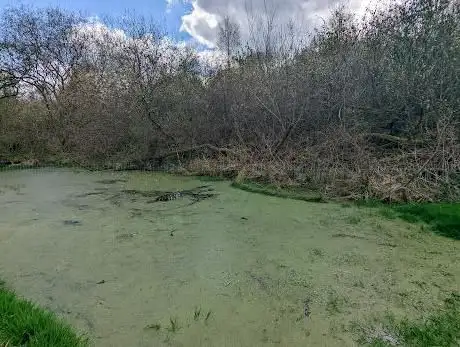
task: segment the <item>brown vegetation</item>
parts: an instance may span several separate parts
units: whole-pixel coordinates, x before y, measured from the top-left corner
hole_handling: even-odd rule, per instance
[[[10,159],[31,157],[46,161],[67,161],[74,164],[121,168],[126,167],[177,170],[188,173],[222,175],[285,185],[296,185],[319,190],[326,195],[357,199],[372,198],[394,201],[458,200],[460,193],[460,5],[454,0],[410,0],[370,14],[359,24],[344,8],[335,11],[327,23],[316,31],[310,40],[301,40],[291,27],[276,26],[276,13],[271,12],[261,27],[253,29],[247,44],[243,46],[237,25],[227,17],[219,28],[219,45],[227,61],[221,68],[205,75],[194,51],[183,49],[172,54],[166,53],[160,32],[141,17],[119,23],[129,38],[121,42],[105,32],[102,40],[91,40],[75,30],[85,20],[59,10],[36,10],[22,7],[4,11],[0,41],[0,156]],[[17,93],[26,89],[28,97]]]

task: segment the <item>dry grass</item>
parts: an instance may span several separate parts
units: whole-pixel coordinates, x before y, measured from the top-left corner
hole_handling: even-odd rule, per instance
[[[198,158],[182,164],[183,173],[228,178],[240,183],[251,181],[281,187],[300,187],[320,191],[323,196],[334,198],[338,197],[352,200],[373,199],[395,202],[457,201],[460,196],[460,146],[453,131],[456,127],[439,126],[437,131],[431,134],[426,134],[426,139],[411,144],[405,140],[394,137],[390,140],[405,143],[395,149],[383,151],[363,134],[347,132],[342,130],[333,130],[319,145],[306,147],[302,149],[286,151],[277,156],[271,156],[239,150],[240,156],[221,156],[214,158]],[[387,141],[382,146],[388,145]]]

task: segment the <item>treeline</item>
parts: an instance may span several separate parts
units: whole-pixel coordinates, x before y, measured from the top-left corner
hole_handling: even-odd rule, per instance
[[[167,41],[158,29],[144,18],[135,16],[105,23],[92,23],[74,14],[55,9],[12,8],[3,11],[0,38],[0,158],[35,158],[44,161],[122,168],[179,169],[187,172],[224,175],[282,185],[295,185],[318,190],[329,196],[394,200],[458,200],[460,196],[460,6],[457,0],[410,0],[367,14],[365,21],[358,21],[344,8],[337,9],[325,24],[308,37],[295,30],[295,23],[278,26],[274,12],[254,21],[250,36],[244,43],[238,25],[225,17],[219,28],[218,45],[225,62],[212,69],[193,49]]]

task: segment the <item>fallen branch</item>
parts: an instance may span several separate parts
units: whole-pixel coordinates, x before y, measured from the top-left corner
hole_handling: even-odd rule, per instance
[[[206,150],[210,150],[210,151],[228,155],[232,155],[236,157],[240,157],[238,153],[230,149],[217,147],[213,145],[209,144],[202,144],[204,145],[200,145],[189,148],[178,150],[176,150],[158,155],[153,158],[155,160],[162,160],[172,156],[180,156],[193,152]]]

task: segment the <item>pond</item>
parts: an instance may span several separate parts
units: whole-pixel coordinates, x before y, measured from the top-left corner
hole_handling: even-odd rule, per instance
[[[88,335],[95,346],[353,346],[363,333],[371,337],[379,331],[369,322],[377,322],[389,312],[399,317],[418,317],[436,308],[445,296],[459,288],[460,268],[460,247],[458,242],[422,231],[420,226],[397,220],[386,220],[372,209],[329,203],[311,203],[255,194],[232,188],[228,182],[205,182],[192,178],[145,172],[93,172],[64,169],[35,169],[0,172],[0,276],[20,294],[55,312],[80,331]],[[164,192],[193,192],[193,194],[172,194],[170,199],[159,198]]]

